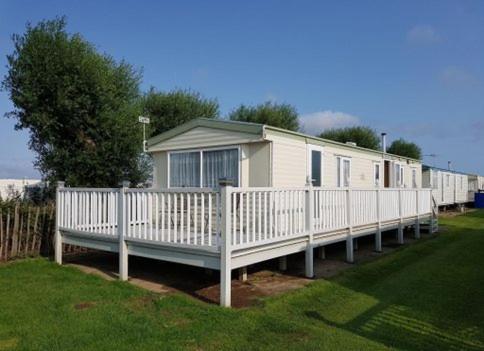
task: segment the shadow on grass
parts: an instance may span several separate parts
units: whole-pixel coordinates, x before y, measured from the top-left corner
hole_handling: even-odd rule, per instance
[[[410,317],[406,315],[407,309],[401,306],[387,305],[381,303],[363,313],[353,320],[343,325],[328,320],[317,311],[305,311],[306,317],[326,324],[336,328],[341,328],[364,337],[384,344],[389,346],[407,349],[440,350],[484,350],[484,344],[477,340],[480,335],[480,329],[476,326],[455,332],[440,328],[431,323],[422,321],[418,319]]]
[[[484,229],[484,212],[472,212],[463,217],[454,226],[452,220],[446,220],[446,232],[435,240],[423,242],[393,255],[357,268],[335,279],[333,283],[340,286],[346,299],[362,296],[372,300],[374,304],[358,305],[362,311],[346,321],[323,306],[312,309],[305,308],[304,314],[307,318],[327,324],[384,344],[388,346],[409,349],[440,350],[484,350],[484,311],[482,307],[484,286]],[[349,305],[355,301],[346,301]]]

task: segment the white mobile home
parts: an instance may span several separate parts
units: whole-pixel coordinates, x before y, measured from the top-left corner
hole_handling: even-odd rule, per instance
[[[463,173],[424,165],[422,175],[422,186],[425,188],[431,188],[433,196],[438,206],[446,206],[450,205],[463,204],[469,201],[468,198],[468,194],[469,184],[468,175]]]
[[[231,178],[235,186],[246,187],[284,187],[305,186],[311,178],[313,186],[329,188],[421,188],[421,163],[417,160],[359,147],[355,144],[345,144],[319,138],[266,125],[238,122],[204,119],[197,119],[148,140],[148,151],[152,154],[154,161],[154,188],[200,187],[216,187],[219,178],[226,177]]]
[[[421,166],[420,161],[258,124],[197,119],[148,140],[148,150],[154,158],[154,187],[150,189],[128,188],[125,183],[122,188],[69,188],[60,183],[57,192],[56,262],[62,263],[62,243],[119,253],[119,278],[128,279],[128,255],[145,257],[212,269],[220,271],[220,301],[223,306],[230,306],[231,272],[236,269],[243,271],[252,264],[279,257],[282,267],[287,255],[299,252],[305,253],[305,276],[314,277],[313,265],[315,248],[323,256],[325,246],[337,242],[346,242],[346,261],[354,262],[354,245],[361,236],[374,236],[375,250],[382,251],[382,232],[396,230],[399,244],[404,243],[404,227],[413,227],[416,239],[420,237],[420,224],[428,224],[428,231],[437,231],[437,208],[432,204],[431,189],[421,189]]]

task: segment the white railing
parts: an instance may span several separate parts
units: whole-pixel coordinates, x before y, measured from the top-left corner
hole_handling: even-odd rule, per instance
[[[126,224],[126,238],[158,242],[202,246],[217,246],[219,242],[220,194],[210,189],[157,190],[137,189],[127,189],[125,193],[126,203],[125,210]]]
[[[227,233],[231,247],[238,249],[266,244],[305,235],[331,233],[337,230],[375,224],[428,214],[432,213],[431,189],[334,189],[306,187],[294,188],[241,188],[227,187],[225,192],[227,208],[222,208],[221,192],[210,189],[191,188],[183,189],[112,189],[58,188],[58,225],[61,230],[71,230],[115,237],[122,235],[123,239],[165,244],[187,245],[194,247],[219,247],[221,242],[221,217],[224,213],[231,232]],[[118,208],[122,197],[122,209]],[[119,221],[125,225],[118,226]]]
[[[347,195],[345,191],[337,190],[328,190],[320,188],[314,188],[314,219],[313,223],[315,231],[320,232],[330,231],[336,229],[347,227],[348,214],[347,213]]]
[[[285,238],[300,235],[306,233],[305,215],[306,203],[306,189],[302,188],[296,189],[256,188],[232,188],[230,201],[231,207],[230,211],[231,229],[231,242],[233,246],[249,246],[255,243],[261,243],[275,241]]]
[[[62,229],[70,229],[78,231],[96,233],[111,236],[117,236],[117,218],[119,189],[107,188],[98,188],[94,189],[88,188],[60,188],[58,195],[59,216],[58,221],[58,226]]]

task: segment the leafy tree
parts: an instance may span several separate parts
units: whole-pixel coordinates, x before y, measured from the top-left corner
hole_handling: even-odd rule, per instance
[[[150,125],[151,136],[164,132],[188,121],[192,119],[203,117],[206,118],[219,118],[219,106],[216,100],[203,98],[199,93],[187,90],[176,90],[169,92],[158,92],[151,88],[149,92],[144,95],[143,102],[143,113],[151,118]]]
[[[419,160],[422,158],[422,152],[420,147],[416,144],[412,142],[407,141],[401,138],[392,142],[390,146],[387,150],[388,152],[393,154],[407,157]]]
[[[265,124],[289,130],[295,131],[299,130],[299,123],[297,111],[294,107],[288,104],[280,104],[269,102],[252,107],[243,105],[232,111],[229,115],[230,120],[237,121],[251,122],[256,123]]]
[[[344,143],[349,142],[353,142],[362,147],[376,150],[380,150],[380,139],[376,131],[369,127],[359,126],[350,127],[331,129],[325,131],[320,134],[321,138],[332,140]]]
[[[66,180],[67,184],[75,186],[115,186],[124,179],[136,184],[145,180],[147,176],[147,167],[140,157],[142,144],[141,129],[137,122],[137,116],[141,111],[139,101],[139,83],[142,75],[126,62],[117,62],[108,55],[98,53],[95,48],[78,34],[69,34],[66,30],[66,22],[63,17],[52,20],[42,21],[34,26],[27,24],[25,33],[13,35],[14,52],[7,56],[9,70],[2,83],[3,90],[7,90],[16,109],[5,116],[17,119],[16,129],[28,129],[30,133],[29,147],[37,153],[35,165],[48,181]]]

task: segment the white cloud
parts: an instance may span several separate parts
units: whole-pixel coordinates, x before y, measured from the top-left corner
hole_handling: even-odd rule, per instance
[[[417,25],[410,29],[407,33],[407,42],[414,44],[430,44],[440,42],[441,38],[433,27],[429,25]]]
[[[346,113],[335,111],[326,110],[324,111],[319,111],[307,114],[301,115],[300,120],[302,125],[302,129],[307,133],[316,135],[327,129],[345,127],[359,125],[361,120],[357,117]]]
[[[471,86],[475,85],[478,81],[476,77],[467,71],[457,67],[451,66],[447,67],[441,72],[440,77],[441,80],[445,85],[453,87]]]

